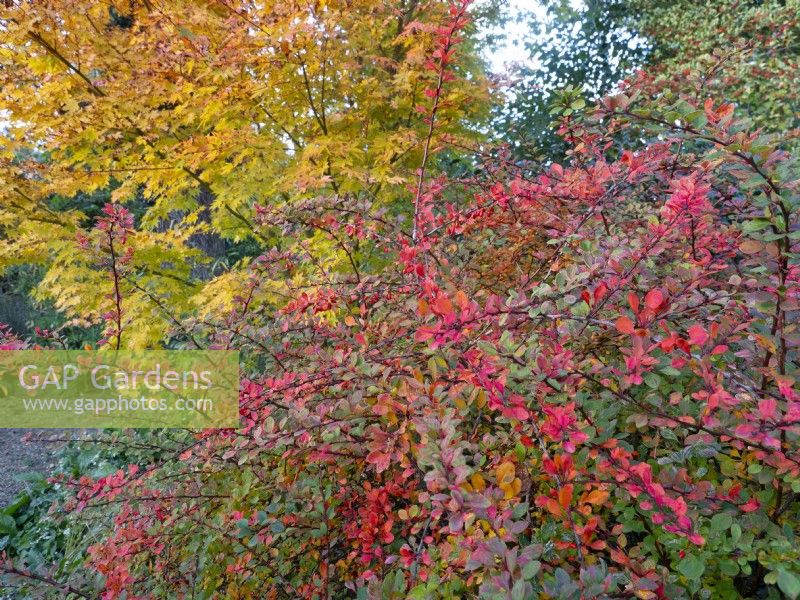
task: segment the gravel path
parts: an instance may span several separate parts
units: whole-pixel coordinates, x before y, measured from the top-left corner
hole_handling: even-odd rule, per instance
[[[48,430],[6,429],[0,429],[0,508],[5,507],[26,484],[16,480],[15,476],[20,474],[34,471],[50,475],[54,469],[56,461],[55,454],[59,442],[47,442],[49,438],[57,437],[63,434],[63,430],[52,429]],[[31,434],[29,442],[23,441],[22,437]]]

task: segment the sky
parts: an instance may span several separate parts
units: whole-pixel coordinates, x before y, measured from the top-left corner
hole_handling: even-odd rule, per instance
[[[523,60],[528,60],[527,54],[524,50],[524,40],[531,34],[527,22],[516,22],[516,17],[531,13],[543,18],[545,14],[545,8],[535,0],[506,0],[508,11],[512,18],[503,28],[506,35],[505,43],[499,45],[489,52],[489,61],[493,71],[498,72],[504,72],[506,64]]]

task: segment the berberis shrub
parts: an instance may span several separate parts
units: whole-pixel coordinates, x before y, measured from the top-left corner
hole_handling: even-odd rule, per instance
[[[396,213],[366,194],[330,192],[279,205],[256,203],[250,225],[256,235],[316,231],[329,238],[342,261],[336,270],[316,261],[310,245],[265,251],[243,269],[242,290],[229,310],[201,317],[175,317],[169,334],[191,346],[241,349],[246,359],[241,388],[241,429],[194,433],[158,457],[99,478],[60,479],[75,490],[63,504],[72,521],[106,522],[88,545],[86,564],[71,576],[96,583],[68,593],[109,598],[181,597],[192,598],[669,598],[797,597],[800,593],[800,548],[797,542],[800,486],[800,393],[797,386],[800,166],[777,135],[762,135],[723,98],[706,96],[702,77],[661,83],[641,73],[594,107],[565,94],[556,115],[569,150],[565,161],[535,167],[477,147],[471,176],[430,175],[430,159],[448,140],[432,143],[450,82],[456,80],[460,34],[467,25],[466,3],[454,6],[433,34],[424,99],[423,159]],[[108,209],[96,224],[97,230],[132,229],[119,251],[133,280],[137,233],[124,209]],[[36,577],[11,552],[2,568],[19,583]],[[117,342],[126,335],[121,313],[110,311],[107,338]],[[154,294],[154,310],[173,310]],[[96,269],[110,277],[106,254]]]

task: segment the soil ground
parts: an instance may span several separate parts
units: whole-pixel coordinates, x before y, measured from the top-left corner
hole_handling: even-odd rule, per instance
[[[0,429],[0,508],[9,504],[16,494],[24,488],[25,483],[17,480],[15,476],[29,472],[39,472],[47,476],[52,473],[56,462],[56,452],[61,442],[53,442],[48,440],[57,437],[63,437],[64,431],[55,429],[45,430],[11,429]],[[29,441],[23,441],[23,437],[30,433]]]

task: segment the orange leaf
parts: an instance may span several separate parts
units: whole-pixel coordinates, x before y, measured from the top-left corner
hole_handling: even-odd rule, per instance
[[[432,307],[438,314],[442,315],[446,315],[450,314],[453,310],[453,306],[451,301],[447,295],[443,293],[437,295]]]
[[[463,291],[458,290],[455,295],[455,302],[458,307],[463,310],[468,307],[469,303],[469,299]]]
[[[499,485],[509,485],[514,480],[515,476],[515,468],[513,463],[509,462],[505,462],[497,467],[496,474]]]
[[[743,253],[748,254],[754,254],[764,249],[764,245],[762,242],[755,240],[746,240],[740,244],[739,248]]]
[[[566,509],[570,506],[572,498],[573,490],[572,483],[564,486],[559,490],[558,495],[558,501],[561,507]]]
[[[558,503],[553,499],[551,498],[547,500],[546,507],[549,512],[555,516],[559,516],[562,514],[562,510]]]
[[[634,325],[630,318],[623,316],[616,319],[616,328],[620,333],[627,334],[632,334],[635,330]]]
[[[609,492],[604,490],[593,490],[585,497],[584,502],[595,505],[601,505],[607,500],[609,496]]]

